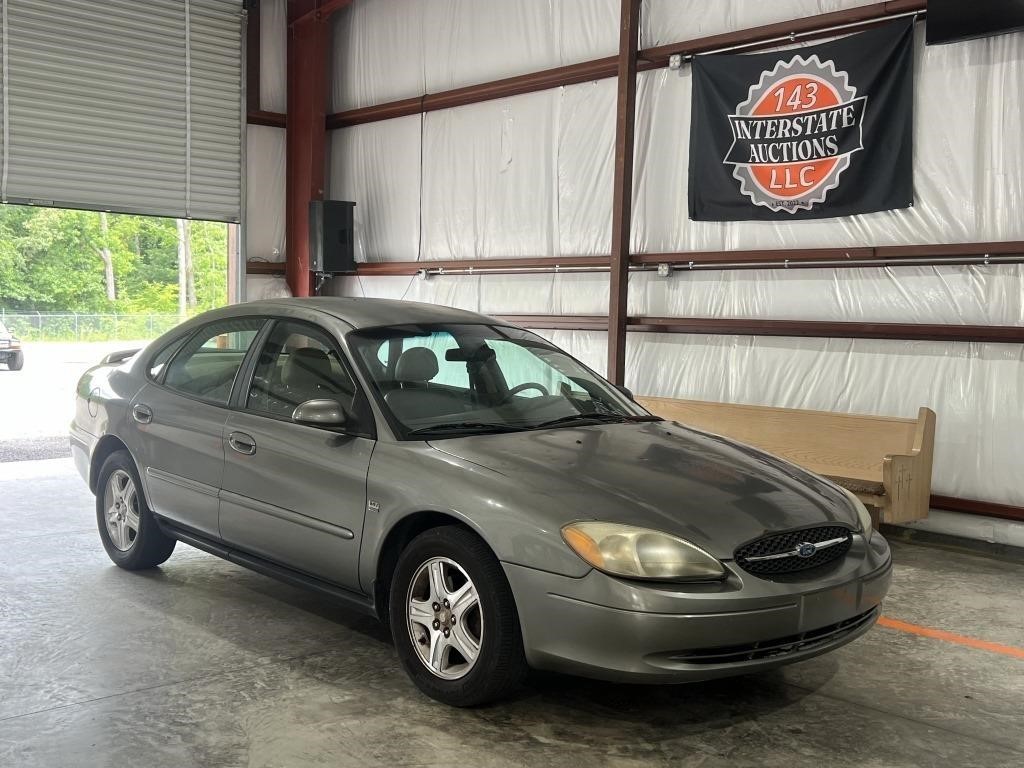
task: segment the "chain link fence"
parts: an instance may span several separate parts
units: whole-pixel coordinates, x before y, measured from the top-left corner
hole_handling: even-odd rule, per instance
[[[9,312],[0,309],[0,321],[16,336],[26,341],[92,341],[153,339],[176,326],[182,319],[176,314],[92,314],[70,313]]]

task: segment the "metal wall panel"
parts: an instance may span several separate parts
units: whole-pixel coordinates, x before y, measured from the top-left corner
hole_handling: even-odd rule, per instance
[[[154,0],[142,4],[131,0],[70,0],[57,4],[44,0],[3,0],[3,170],[0,185],[4,201],[218,220],[238,221],[240,213],[241,159],[241,0]]]

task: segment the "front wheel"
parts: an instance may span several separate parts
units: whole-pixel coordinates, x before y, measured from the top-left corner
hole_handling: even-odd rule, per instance
[[[130,454],[123,450],[112,453],[102,465],[98,479],[96,499],[97,522],[101,539],[108,556],[116,565],[127,570],[137,570],[155,567],[167,561],[177,542],[163,533],[145,502],[138,474]]]
[[[23,368],[24,362],[24,353],[20,351],[13,354],[12,356],[8,358],[7,365],[10,371],[19,371]]]
[[[390,620],[396,648],[404,669],[423,693],[445,704],[462,707],[480,705],[503,697],[519,683],[526,670],[518,615],[512,593],[498,560],[480,538],[460,526],[445,526],[426,531],[411,542],[401,554],[390,589]]]

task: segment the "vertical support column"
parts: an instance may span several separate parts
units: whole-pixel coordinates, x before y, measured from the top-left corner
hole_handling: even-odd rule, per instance
[[[637,58],[639,35],[639,15],[641,0],[621,0],[621,16],[617,79],[616,132],[610,284],[607,378],[615,384],[623,384],[625,371],[628,282],[631,234]]]
[[[309,240],[309,201],[323,199],[325,172],[328,26],[326,16],[318,9],[316,0],[293,0],[289,5],[289,29],[287,53],[286,223],[286,278],[293,295],[302,297],[311,295]]]
[[[248,0],[245,4],[247,17],[246,36],[246,98],[248,110],[256,112],[260,110],[261,16],[260,0]]]

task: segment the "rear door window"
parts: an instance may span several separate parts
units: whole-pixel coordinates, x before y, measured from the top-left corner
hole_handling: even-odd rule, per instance
[[[188,340],[167,367],[164,384],[170,388],[218,405],[227,405],[234,381],[255,338],[266,321],[259,318],[236,318],[216,322],[207,326]]]

